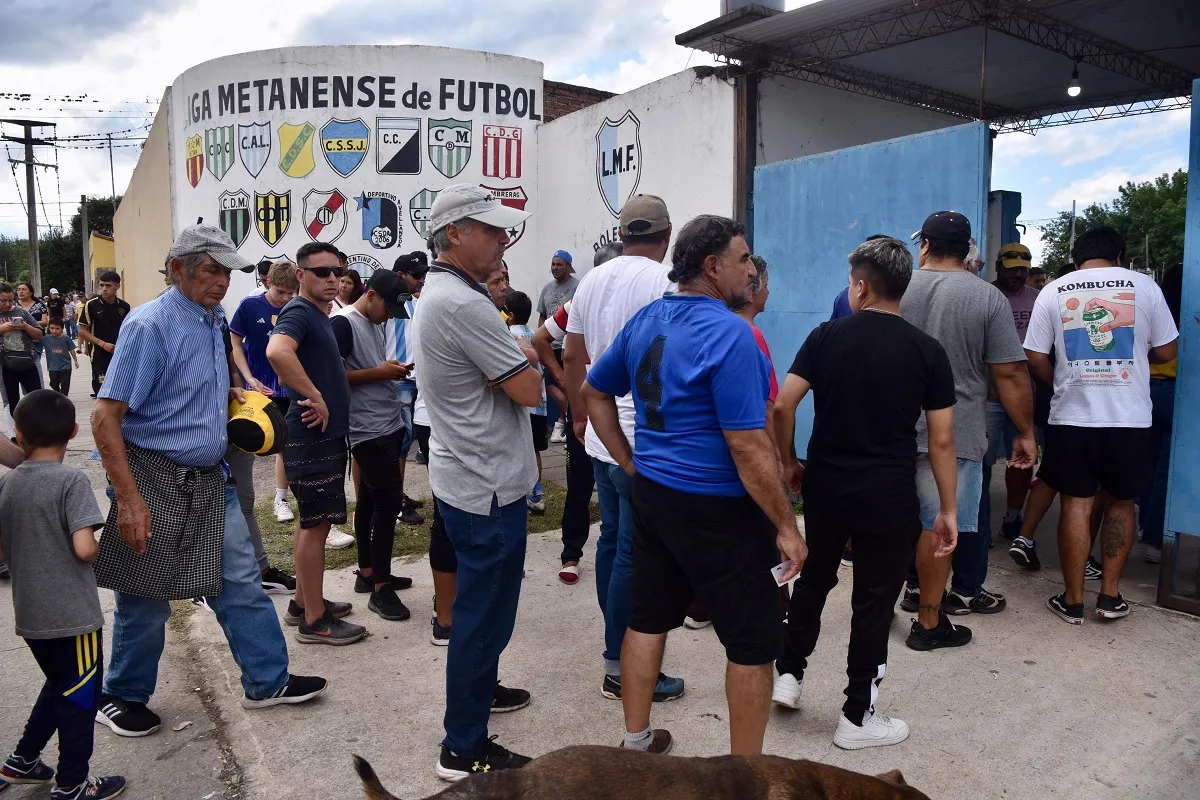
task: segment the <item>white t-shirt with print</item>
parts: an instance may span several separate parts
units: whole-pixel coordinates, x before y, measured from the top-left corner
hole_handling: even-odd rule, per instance
[[[1023,347],[1044,354],[1055,348],[1054,394],[1049,419],[1049,424],[1094,428],[1150,428],[1152,411],[1149,389],[1149,349],[1170,343],[1178,337],[1178,331],[1160,288],[1149,276],[1118,267],[1079,269],[1044,286],[1035,303]]]
[[[667,276],[670,271],[668,266],[641,256],[621,256],[592,269],[582,278],[574,296],[567,323],[567,334],[584,334],[590,364],[594,364],[606,351],[628,320],[643,307],[659,299],[674,288]],[[635,411],[632,394],[617,399],[620,425],[632,448],[634,442]],[[596,435],[589,420],[584,441],[587,454],[608,463],[616,463]]]

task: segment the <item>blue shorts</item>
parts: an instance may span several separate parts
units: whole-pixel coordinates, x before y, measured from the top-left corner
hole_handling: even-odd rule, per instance
[[[414,437],[413,418],[417,391],[415,386],[406,386],[402,383],[398,389],[398,395],[400,400],[403,429],[403,436],[400,448],[400,459],[407,459]]]
[[[1014,442],[1018,434],[1015,425],[1007,415],[1001,403],[997,401],[988,401],[986,407],[986,420],[987,450],[983,462],[985,466],[990,467],[1000,460],[1007,461],[1012,453]],[[1043,428],[1035,426],[1035,441],[1039,447],[1043,446]]]
[[[977,531],[982,486],[983,462],[957,458],[957,491],[958,531],[972,532]],[[920,508],[921,530],[932,530],[935,519],[940,510],[940,499],[928,454],[923,452],[917,455],[916,485]]]

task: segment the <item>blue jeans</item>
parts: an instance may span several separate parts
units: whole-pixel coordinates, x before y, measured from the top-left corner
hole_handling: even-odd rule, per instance
[[[1153,406],[1149,463],[1153,472],[1153,481],[1140,498],[1140,520],[1144,542],[1147,546],[1161,549],[1165,524],[1165,510],[1170,457],[1176,384],[1176,379],[1151,379],[1149,388]]]
[[[624,635],[629,623],[632,577],[632,547],[634,528],[631,494],[633,481],[619,466],[592,458],[599,501],[601,520],[596,555],[596,577],[598,601],[605,619],[605,649],[603,656],[606,660],[619,661]]]
[[[522,580],[526,549],[527,515],[525,497],[502,507],[494,497],[489,515],[472,514],[436,499],[457,557],[457,591],[453,606],[454,632],[448,648],[446,670],[446,709],[444,719],[446,736],[442,743],[457,756],[476,757],[484,754],[488,741],[488,720],[497,682],[499,657],[509,642],[514,628]]]
[[[223,630],[233,656],[241,669],[241,682],[246,695],[253,699],[261,699],[278,691],[288,680],[288,656],[285,642],[273,604],[263,591],[259,569],[235,488],[230,484],[226,487],[225,532],[222,556],[222,594],[206,598]],[[109,669],[105,677],[104,692],[130,702],[147,703],[155,690],[159,663],[165,643],[165,624],[170,614],[169,601],[149,599],[117,592]]]

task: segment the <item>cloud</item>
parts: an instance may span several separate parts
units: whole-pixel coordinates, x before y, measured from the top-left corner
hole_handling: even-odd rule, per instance
[[[90,0],[68,0],[57,2],[30,2],[26,0],[5,3],[0,31],[0,64],[48,64],[69,62],[78,58],[81,47],[94,47],[110,35],[134,27],[150,13],[179,4],[177,0],[127,0],[123,2],[94,2]]]
[[[1075,180],[1053,194],[1048,201],[1051,207],[1068,208],[1073,200],[1077,202],[1077,207],[1081,210],[1091,204],[1110,201],[1118,195],[1119,188],[1129,182],[1140,183],[1150,181],[1164,174],[1186,167],[1182,154],[1169,157],[1142,171],[1134,172],[1125,167],[1108,169],[1093,175]]]

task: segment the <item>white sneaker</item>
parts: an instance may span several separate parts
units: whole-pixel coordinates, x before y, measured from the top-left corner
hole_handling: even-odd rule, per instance
[[[341,549],[349,546],[355,543],[355,538],[335,527],[331,527],[326,540],[326,549]]]
[[[1145,562],[1149,564],[1160,564],[1162,560],[1162,555],[1161,548],[1147,546],[1145,551],[1144,558]]]
[[[565,431],[564,423],[561,419],[556,422],[551,435],[550,440],[551,443],[565,443],[567,439]]]
[[[694,630],[699,630],[707,627],[712,624],[711,619],[697,619],[689,616],[685,616],[684,625],[688,628]]]
[[[788,673],[775,675],[771,701],[780,706],[792,709],[799,709],[803,686],[803,679],[799,679]]]
[[[854,750],[872,747],[894,745],[905,741],[909,735],[909,726],[901,720],[891,718],[877,712],[865,720],[861,727],[856,726],[847,719],[844,714],[840,715],[838,725],[833,739],[835,745],[843,749]]]
[[[292,522],[295,518],[293,513],[289,505],[285,499],[276,498],[273,504],[273,508],[276,519],[282,523]]]

